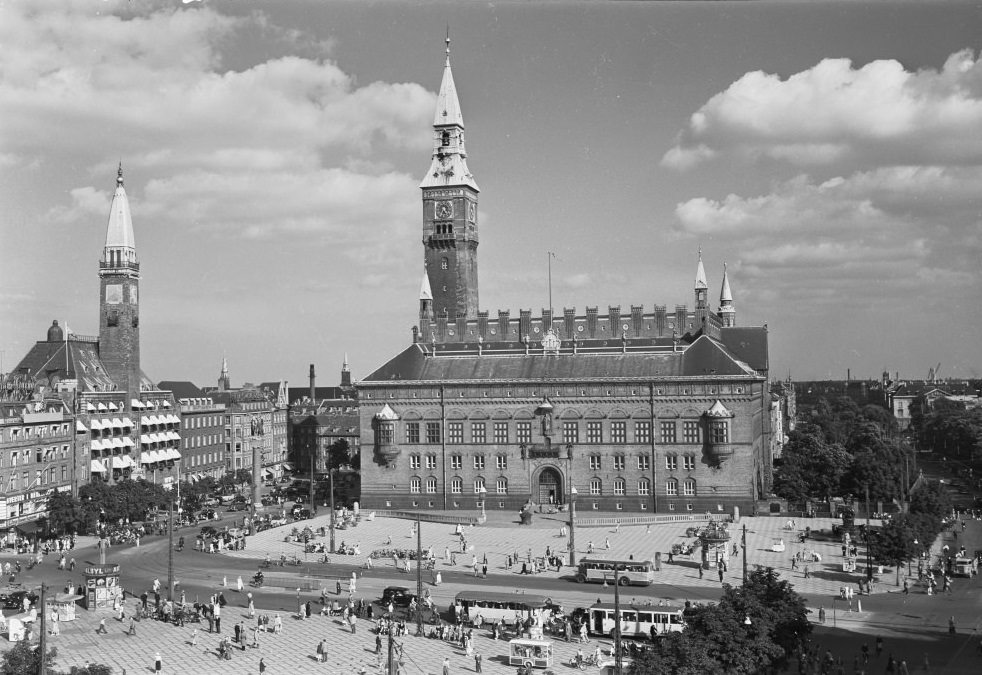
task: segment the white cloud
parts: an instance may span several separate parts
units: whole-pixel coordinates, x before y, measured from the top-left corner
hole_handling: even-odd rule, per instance
[[[978,287],[977,266],[982,253],[982,228],[978,216],[982,203],[976,187],[982,179],[982,168],[890,167],[817,183],[802,175],[778,185],[768,194],[749,198],[732,194],[720,200],[694,198],[677,205],[676,212],[682,232],[700,237],[721,237],[732,244],[734,292],[748,291],[762,296],[777,287],[785,301],[872,303],[887,301],[902,302],[912,291],[937,297]]]
[[[941,68],[909,72],[897,60],[876,60],[857,68],[849,59],[825,59],[809,69],[785,78],[758,71],[746,74],[702,106],[691,117],[676,146],[663,155],[662,165],[684,170],[729,153],[752,160],[763,156],[797,165],[828,165],[844,161],[890,164],[974,163],[982,161],[982,63],[970,49],[952,54]]]

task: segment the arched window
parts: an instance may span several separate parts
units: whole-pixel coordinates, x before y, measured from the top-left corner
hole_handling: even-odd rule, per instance
[[[497,494],[507,494],[507,487],[508,483],[507,479],[503,477],[499,477],[496,481],[496,490]]]
[[[590,487],[590,495],[602,495],[602,482],[600,478],[591,478]]]
[[[421,480],[418,476],[414,476],[410,478],[410,492],[414,494],[419,494],[421,491]]]
[[[437,479],[431,476],[426,479],[426,492],[429,494],[435,494],[437,491]]]
[[[478,476],[480,477],[475,478],[473,484],[473,489],[475,494],[481,494],[484,487],[485,489],[485,478]]]
[[[441,260],[441,269],[443,270],[447,270],[449,265],[448,258],[444,257]]]
[[[666,495],[671,496],[678,496],[678,481],[674,479],[671,479],[666,482]]]
[[[683,494],[686,496],[695,496],[696,492],[696,482],[693,478],[689,478],[684,481],[683,486]]]
[[[443,131],[441,135],[441,143],[443,147],[450,146],[451,136],[449,131]]]
[[[622,478],[616,478],[614,481],[614,494],[617,496],[621,496],[625,494],[626,486],[626,481]]]
[[[650,482],[648,478],[643,478],[638,481],[638,495],[646,496],[650,494]]]
[[[456,476],[451,479],[450,488],[451,486],[451,493],[456,494],[462,494],[462,479],[458,476]]]

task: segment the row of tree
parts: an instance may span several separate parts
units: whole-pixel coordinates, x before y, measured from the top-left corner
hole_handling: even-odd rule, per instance
[[[974,458],[982,456],[982,408],[967,409],[964,403],[945,398],[936,399],[930,407],[924,397],[916,398],[910,407],[911,421],[911,428],[917,439],[919,448],[945,455],[958,455]]]
[[[871,501],[902,500],[916,463],[912,449],[899,434],[893,416],[884,408],[874,405],[860,406],[847,396],[831,401],[823,399],[798,424],[782,450],[782,457],[775,461],[773,492],[795,504],[804,500],[863,495],[868,486]]]
[[[167,512],[171,501],[177,497],[176,492],[164,489],[161,485],[141,479],[135,480],[126,479],[110,484],[99,480],[81,486],[77,497],[68,492],[54,492],[49,496],[47,517],[41,520],[42,529],[56,535],[94,532],[98,523],[115,524],[122,522],[139,523],[151,519],[158,513]],[[241,469],[228,473],[218,480],[208,477],[195,482],[183,481],[180,486],[181,508],[189,513],[201,509],[201,502],[209,496],[234,493],[252,484],[252,476],[248,470]]]

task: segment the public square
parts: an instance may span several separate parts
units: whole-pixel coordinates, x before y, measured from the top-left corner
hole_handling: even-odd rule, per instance
[[[261,656],[269,673],[288,673],[306,667],[339,674],[378,671],[378,659],[385,657],[375,655],[376,639],[370,620],[358,620],[355,636],[338,618],[317,615],[322,585],[333,599],[338,580],[343,582],[342,600],[347,598],[347,582],[353,570],[359,575],[355,597],[377,601],[386,585],[416,586],[416,576],[395,568],[391,560],[375,560],[372,570],[365,569],[366,555],[376,548],[416,548],[410,519],[378,518],[337,533],[336,543],[358,544],[362,556],[333,556],[330,564],[312,562],[299,567],[273,565],[266,573],[273,585],[236,591],[239,576],[247,582],[267,553],[274,559],[301,553],[301,545],[283,541],[293,527],[288,525],[249,536],[246,550],[212,554],[187,550],[174,554],[174,573],[189,602],[207,600],[212,593],[223,592],[229,603],[223,615],[223,635],[209,634],[207,622],[179,627],[147,619],[136,623],[136,635],[128,635],[129,619],[117,623],[112,610],[88,611],[80,608],[77,621],[63,623],[58,637],[49,636],[48,645],[58,648],[58,668],[101,662],[127,674],[152,669],[154,654],[160,652],[166,672],[256,673]],[[887,652],[920,668],[927,653],[932,673],[975,673],[979,669],[978,580],[956,580],[954,594],[928,597],[919,586],[906,597],[894,583],[893,570],[886,570],[870,596],[861,596],[862,611],[850,611],[838,596],[843,584],[857,576],[841,573],[841,552],[834,542],[808,542],[807,549],[823,557],[807,578],[790,566],[791,555],[803,545],[789,543],[786,518],[745,518],[731,528],[736,536],[746,524],[748,565],[773,566],[807,598],[816,631],[812,642],[841,656],[849,669],[864,640],[872,647],[876,635],[884,638],[883,668]],[[613,588],[561,579],[571,568],[524,576],[504,567],[507,554],[538,555],[564,546],[559,515],[537,517],[531,527],[520,527],[505,514],[491,514],[486,525],[464,528],[474,553],[458,554],[456,567],[445,563],[442,552],[458,543],[454,525],[422,522],[422,548],[433,547],[443,584],[435,587],[428,571],[422,581],[444,612],[460,590],[478,587],[485,590],[545,594],[565,607],[588,606],[599,599],[613,600]],[[700,580],[695,562],[683,556],[667,564],[671,544],[687,540],[685,522],[660,525],[577,527],[577,556],[584,556],[591,540],[599,555],[640,559],[662,552],[663,563],[653,586],[621,588],[621,602],[708,602],[718,597],[721,584],[713,569]],[[107,560],[121,565],[128,610],[157,577],[167,585],[167,537],[154,537],[137,546],[110,548]],[[397,638],[403,646],[404,673],[440,675],[445,657],[451,662],[451,673],[475,672],[475,661],[457,646],[434,639],[413,637],[414,625],[409,636]],[[281,634],[260,633],[259,647],[233,651],[232,660],[218,660],[218,643],[241,621],[250,640],[255,619],[248,616],[246,592],[253,592],[257,616],[280,614],[285,625]],[[474,649],[483,656],[483,673],[513,673],[516,668],[505,664],[506,642],[492,640],[487,630],[475,632]],[[44,580],[52,586],[81,581],[80,568],[72,575],[55,571],[52,555],[41,566],[18,575],[25,587]],[[597,642],[581,646],[556,640],[554,671],[565,672],[578,648],[592,653]],[[98,558],[91,539],[83,538],[74,554],[80,562]],[[470,563],[474,554],[481,561],[488,554],[488,579],[474,577]],[[960,540],[970,544],[982,538],[982,524],[972,521]],[[300,600],[314,603],[312,619],[297,620],[298,586]],[[740,584],[742,566],[732,559],[724,583]],[[323,638],[329,648],[326,663],[317,663],[316,647]],[[299,523],[316,529],[327,525],[328,515]],[[947,635],[948,616],[954,616],[959,630],[953,638]],[[809,528],[829,528],[831,519],[810,519]],[[782,554],[770,550],[772,543],[783,538],[788,546]],[[96,634],[101,619],[106,619],[108,635]],[[818,607],[825,607],[826,624],[818,624]],[[194,530],[186,527],[178,532],[188,537]],[[606,650],[611,641],[600,640]]]

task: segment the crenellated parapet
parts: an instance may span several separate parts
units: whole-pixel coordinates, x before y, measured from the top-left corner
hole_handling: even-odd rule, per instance
[[[671,314],[664,305],[656,305],[647,313],[643,305],[631,305],[629,312],[623,312],[620,306],[609,306],[605,314],[601,314],[598,307],[587,307],[584,314],[577,314],[575,308],[564,308],[561,312],[543,309],[536,315],[531,310],[521,309],[518,317],[513,317],[508,310],[498,310],[496,320],[491,320],[489,311],[479,311],[475,317],[457,316],[452,321],[446,313],[434,317],[414,331],[417,341],[436,344],[470,342],[539,342],[551,331],[561,340],[592,340],[650,338],[681,338],[686,335],[693,336],[701,332],[718,339],[723,322],[716,313],[705,309],[691,310],[685,305],[676,305]]]

